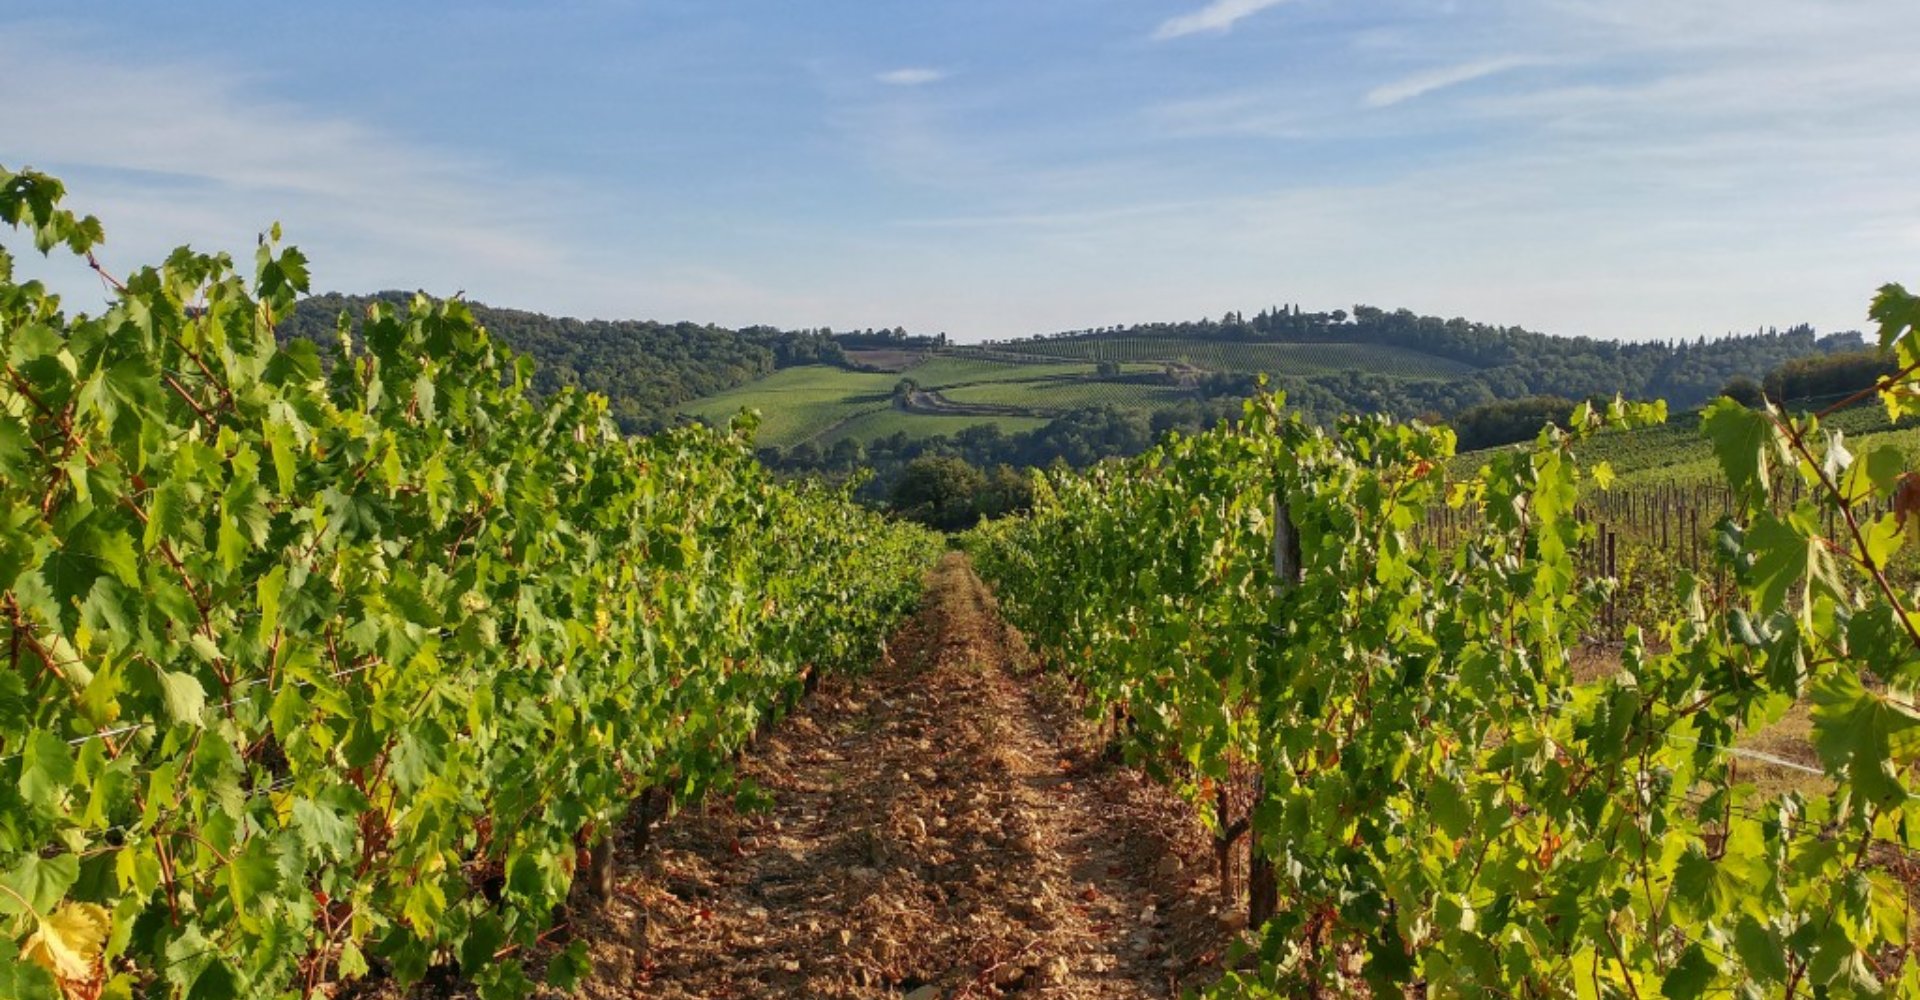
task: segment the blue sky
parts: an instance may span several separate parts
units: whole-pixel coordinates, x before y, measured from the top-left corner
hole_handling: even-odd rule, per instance
[[[107,266],[124,272],[180,243],[242,251],[274,220],[315,259],[316,288],[359,291],[400,286],[566,315],[847,328],[900,325],[968,340],[1300,303],[1312,310],[1366,304],[1612,338],[1691,336],[1807,321],[1829,330],[1856,327],[1877,284],[1920,277],[1920,4],[1907,0],[822,0],[585,0],[539,4],[30,4],[0,0],[0,163],[54,171],[108,227]],[[98,284],[66,264],[30,266],[83,307],[100,301]]]

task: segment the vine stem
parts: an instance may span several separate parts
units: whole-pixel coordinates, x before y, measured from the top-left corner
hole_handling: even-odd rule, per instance
[[[1875,394],[1890,391],[1911,375],[1920,370],[1920,361],[1916,361],[1876,381],[1871,385],[1856,392],[1832,404],[1815,415],[1824,418],[1853,405]]]
[[[15,900],[21,907],[38,920],[45,919],[30,902],[13,889],[4,883],[0,883],[0,891]]]

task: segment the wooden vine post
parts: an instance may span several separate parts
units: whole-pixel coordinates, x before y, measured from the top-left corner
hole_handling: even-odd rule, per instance
[[[1260,764],[1249,816],[1248,927],[1258,929],[1277,909],[1277,880],[1272,860],[1262,850],[1260,831],[1256,821],[1259,804],[1265,799],[1266,748],[1264,742],[1257,752]],[[1302,572],[1302,562],[1300,541],[1292,519],[1290,506],[1283,496],[1276,496],[1273,556],[1276,593],[1282,595],[1300,584]]]

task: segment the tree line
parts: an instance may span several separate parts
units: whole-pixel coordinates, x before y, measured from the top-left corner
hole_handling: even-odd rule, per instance
[[[606,395],[615,421],[627,433],[653,433],[674,423],[670,410],[678,404],[733,388],[788,367],[811,364],[848,365],[842,345],[831,329],[786,331],[765,325],[736,329],[686,322],[584,320],[475,304],[469,305],[479,323],[505,345],[536,360],[532,389],[544,397],[569,386]],[[301,300],[277,331],[281,339],[306,338],[326,347],[336,341],[338,319],[345,313],[357,331],[372,304],[381,303],[404,312],[411,294],[387,290],[373,295],[320,294]]]
[[[1120,337],[1278,343],[1353,343],[1404,348],[1471,365],[1476,372],[1441,380],[1406,380],[1353,373],[1359,380],[1317,379],[1286,380],[1292,398],[1298,385],[1333,396],[1348,409],[1412,418],[1427,409],[1448,415],[1471,406],[1531,395],[1558,395],[1576,399],[1596,395],[1666,399],[1675,409],[1691,409],[1709,402],[1730,379],[1742,375],[1756,378],[1798,357],[1859,350],[1866,346],[1859,331],[1823,335],[1804,324],[1712,338],[1624,341],[1548,335],[1524,329],[1359,305],[1348,311],[1304,312],[1296,305],[1269,308],[1251,317],[1231,311],[1216,319],[1140,324],[1064,332],[1033,339],[1078,340]]]

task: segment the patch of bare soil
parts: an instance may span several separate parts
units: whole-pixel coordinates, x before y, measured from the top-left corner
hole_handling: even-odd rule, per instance
[[[723,801],[665,820],[645,856],[623,868],[605,913],[575,923],[590,942],[597,973],[579,992],[592,998],[943,998],[1015,995],[1054,998],[1168,997],[1214,976],[1229,933],[1216,915],[1212,849],[1190,809],[1124,767],[1105,762],[1072,711],[1025,670],[1025,649],[963,558],[954,554],[932,574],[922,611],[895,636],[890,653],[870,676],[827,684],[751,751],[742,770],[771,800],[764,810],[743,812]]]

